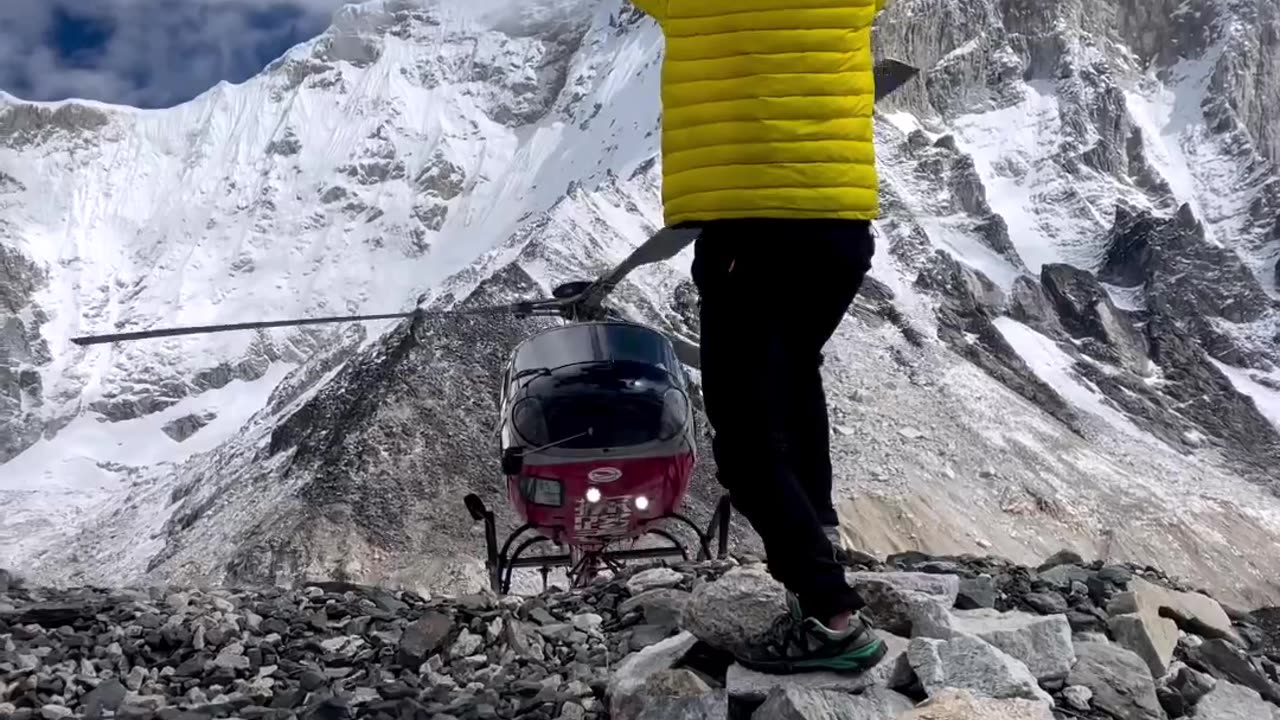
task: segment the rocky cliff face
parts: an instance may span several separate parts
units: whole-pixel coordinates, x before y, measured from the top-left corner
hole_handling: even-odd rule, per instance
[[[557,283],[592,277],[618,261],[660,222],[657,81],[662,36],[646,17],[618,0],[536,5],[478,20],[432,4],[385,0],[343,9],[327,34],[293,50],[244,86],[221,86],[183,107],[149,113],[82,103],[36,105],[0,97],[0,503],[0,559],[56,583],[136,578],[288,583],[316,576],[391,583],[423,591],[481,583],[480,539],[460,503],[473,490],[501,509],[494,444],[496,373],[508,350],[537,324],[497,319],[268,331],[76,348],[71,336],[155,326],[392,310],[547,295]],[[1024,562],[1068,544],[1088,556],[1159,563],[1244,603],[1280,597],[1280,365],[1277,278],[1280,249],[1280,177],[1275,170],[1276,4],[897,0],[878,23],[876,51],[921,66],[923,75],[884,103],[876,125],[885,211],[873,279],[827,352],[840,504],[850,542],[871,552],[996,550]],[[698,326],[686,255],[633,274],[612,298],[620,313],[696,340]],[[704,515],[719,489],[704,446],[691,512]]]
[[[972,7],[904,0],[884,22],[877,43],[885,54],[922,59],[931,71],[920,88],[889,100],[887,106],[909,111],[936,132],[914,131],[897,154],[917,178],[930,178],[938,194],[905,199],[889,213],[942,215],[953,220],[935,236],[963,232],[966,241],[980,244],[989,262],[967,270],[960,284],[925,284],[949,298],[940,309],[949,340],[974,355],[957,330],[982,336],[978,310],[1025,321],[1085,357],[1074,369],[1146,426],[1171,442],[1199,443],[1202,436],[1228,449],[1249,476],[1271,483],[1278,438],[1267,408],[1232,386],[1214,362],[1255,371],[1266,383],[1276,364],[1277,302],[1272,267],[1279,256],[1272,134],[1259,128],[1277,110],[1270,89],[1244,91],[1246,75],[1267,73],[1276,53],[1264,51],[1274,32],[1274,4],[1181,3],[1177,5],[978,3]],[[1157,115],[1136,93],[1155,78],[1171,83],[1175,99]],[[1030,399],[1044,396],[1031,382],[1014,381]],[[1161,147],[1176,132],[1184,148]],[[1196,166],[1191,160],[1212,153],[1216,162]],[[1001,376],[1018,375],[1016,365],[992,371]],[[936,197],[953,198],[958,206],[937,203]],[[1033,138],[1051,144],[1033,149]],[[930,235],[926,226],[912,240]]]

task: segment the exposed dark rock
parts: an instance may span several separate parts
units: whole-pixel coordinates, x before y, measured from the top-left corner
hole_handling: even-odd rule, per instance
[[[66,103],[51,107],[43,105],[21,104],[0,107],[0,143],[7,147],[16,148],[49,142],[56,137],[69,137],[74,141],[89,142],[91,135],[110,123],[111,116],[102,110],[77,103]]]
[[[1250,661],[1249,657],[1225,640],[1214,639],[1205,641],[1193,647],[1180,646],[1179,653],[1189,666],[1223,680],[1247,687],[1257,692],[1270,702],[1280,705],[1280,686],[1274,683]]]
[[[956,258],[946,251],[938,250],[928,260],[914,282],[916,287],[941,294],[960,315],[967,316],[979,313],[996,316],[1004,311],[1006,300],[999,287],[980,271],[959,262]]]
[[[292,128],[286,128],[284,133],[280,138],[274,139],[269,143],[266,149],[267,153],[272,155],[289,156],[297,155],[302,149],[301,140],[297,137]]]
[[[987,315],[981,312],[963,316],[946,304],[936,310],[939,322],[938,334],[955,352],[976,365],[1000,382],[1062,422],[1075,432],[1080,432],[1078,411],[1051,386],[1045,382],[1028,366],[1023,358],[1009,343]],[[969,340],[970,333],[977,338],[976,343]]]
[[[1063,328],[1073,337],[1082,341],[1080,349],[1087,354],[1105,361],[1120,364],[1138,375],[1149,374],[1149,364],[1145,340],[1135,329],[1129,319],[1112,302],[1108,294],[1090,273],[1064,264],[1046,264],[1041,270],[1041,280],[1046,295],[1056,310]]]
[[[412,216],[427,230],[438,231],[443,227],[445,220],[448,216],[448,206],[444,204],[424,202],[413,207]]]
[[[1269,607],[1256,610],[1248,615],[1260,632],[1260,640],[1257,648],[1258,652],[1271,656],[1273,660],[1280,662],[1280,607]]]
[[[1241,460],[1262,467],[1273,467],[1280,455],[1280,433],[1260,412],[1251,398],[1240,393],[1180,324],[1162,310],[1156,310],[1148,320],[1146,330],[1152,360],[1162,367],[1165,381],[1160,390],[1177,405],[1179,413],[1195,422],[1207,434],[1233,450]]]
[[[52,358],[46,342],[40,334],[40,327],[47,320],[44,311],[33,303],[34,295],[48,283],[47,272],[12,248],[0,243],[0,465],[13,458],[39,439],[46,426],[41,410],[44,403],[43,383],[38,368],[51,362]],[[29,320],[23,318],[26,310],[30,310]]]
[[[1115,222],[1107,239],[1106,252],[1099,274],[1099,280],[1125,287],[1144,285],[1149,306],[1166,308],[1183,318],[1217,317],[1236,323],[1251,322],[1260,319],[1272,306],[1258,280],[1233,251],[1207,242],[1203,225],[1184,203],[1173,218],[1157,218],[1146,212],[1133,213],[1121,206],[1117,208]]]
[[[1062,327],[1056,311],[1045,294],[1043,285],[1028,275],[1020,275],[1014,282],[1009,298],[1009,316],[1051,337],[1062,333]]]
[[[216,418],[216,413],[207,411],[199,414],[190,414],[171,421],[162,426],[162,431],[176,442],[182,442],[190,437]]]
[[[1210,676],[1199,673],[1189,667],[1182,665],[1168,674],[1156,689],[1162,706],[1171,718],[1186,716],[1200,699],[1214,687],[1217,681]]]
[[[461,167],[447,159],[443,152],[437,150],[430,158],[422,169],[415,175],[413,182],[416,188],[433,193],[436,197],[446,201],[454,198],[461,194],[465,186],[466,177],[465,172]]]

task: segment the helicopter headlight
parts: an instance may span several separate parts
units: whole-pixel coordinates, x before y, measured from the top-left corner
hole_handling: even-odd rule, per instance
[[[649,506],[649,502],[648,498],[642,495],[643,496],[638,496],[635,500],[635,505],[638,510],[643,511],[647,510]]]
[[[586,491],[585,496],[587,501],[591,503],[599,502],[602,496],[601,491],[596,487],[589,487]]]

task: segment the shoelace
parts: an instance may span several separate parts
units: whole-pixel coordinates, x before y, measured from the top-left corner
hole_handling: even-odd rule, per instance
[[[773,620],[767,635],[767,647],[770,653],[782,657],[789,657],[791,650],[798,647],[804,650],[803,635],[803,620],[797,618],[790,613],[783,613]]]

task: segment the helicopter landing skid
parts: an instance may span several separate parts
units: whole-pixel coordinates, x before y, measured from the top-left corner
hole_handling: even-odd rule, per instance
[[[555,567],[566,567],[573,588],[589,585],[600,569],[618,572],[627,561],[655,559],[689,559],[688,551],[675,535],[662,528],[650,528],[645,534],[658,536],[670,542],[668,547],[615,550],[588,550],[576,549],[556,554],[525,557],[525,552],[539,544],[552,542],[551,538],[536,533],[540,526],[527,523],[514,531],[499,548],[496,527],[496,517],[476,494],[468,494],[463,500],[473,519],[484,523],[487,554],[486,567],[492,589],[499,594],[509,594],[513,571],[520,568],[539,569],[543,580],[543,589],[547,589],[549,572]],[[702,530],[690,519],[679,513],[666,514],[655,521],[674,520],[692,529],[698,537],[699,547],[696,559],[700,561],[712,559],[712,538],[716,541],[716,559],[727,557],[731,507],[728,494],[721,497],[706,530]],[[526,534],[531,535],[516,545],[517,539]]]

